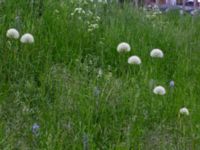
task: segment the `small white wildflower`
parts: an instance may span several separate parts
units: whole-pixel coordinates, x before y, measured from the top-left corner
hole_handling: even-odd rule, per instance
[[[180,15],[184,15],[184,11],[182,10],[180,10],[179,13]]]
[[[184,107],[180,109],[179,112],[179,113],[183,115],[187,115],[188,117],[189,113],[189,110],[185,107]]]
[[[153,89],[153,93],[159,95],[165,95],[166,93],[165,88],[161,86],[158,86]]]
[[[158,11],[159,10],[159,6],[157,5],[153,5],[152,9],[155,11]]]
[[[33,34],[27,33],[23,35],[20,40],[22,44],[23,43],[30,43],[28,44],[34,43],[34,37],[31,35]]]
[[[195,11],[191,11],[190,13],[193,17],[195,15]]]
[[[103,76],[103,70],[101,68],[98,70],[98,74],[97,77],[99,78]]]
[[[91,32],[95,29],[90,28],[89,27],[88,32]]]
[[[88,27],[88,32],[91,32],[99,28],[99,25],[97,24],[90,24]]]
[[[6,35],[8,38],[17,39],[18,39],[20,35],[19,34],[19,33],[16,29],[12,28],[8,30],[7,31]]]
[[[141,64],[141,59],[137,56],[132,56],[128,58],[128,63],[131,64],[139,64],[137,65]]]
[[[157,49],[153,49],[150,54],[151,57],[156,58],[163,58],[164,56],[163,52],[161,51],[163,50]]]
[[[88,27],[88,32],[91,32],[99,28],[99,25],[95,23],[96,24],[90,24]]]
[[[92,16],[93,14],[93,12],[89,10],[88,10],[87,14],[88,16]]]
[[[57,9],[55,9],[54,12],[55,14],[59,14],[61,12]]]
[[[105,79],[107,80],[111,80],[112,76],[112,72],[107,72],[109,73],[105,75]]]
[[[153,14],[151,15],[151,19],[153,19],[157,17],[155,16],[157,15]]]
[[[154,14],[152,15],[159,15],[163,13],[160,11],[156,11],[152,13]]]
[[[199,11],[196,9],[192,11],[189,13],[193,16],[198,15]]]
[[[107,4],[107,0],[98,0],[98,3]]]
[[[98,22],[102,19],[98,16],[95,17],[96,22]]]
[[[129,52],[131,49],[130,45],[128,43],[124,42],[120,43],[117,47],[117,50],[119,53],[124,52]]]
[[[80,14],[85,14],[85,11],[81,8],[75,8],[74,13],[78,12],[76,13]]]
[[[90,23],[89,28],[98,29],[99,27],[99,25],[97,24],[91,24]]]

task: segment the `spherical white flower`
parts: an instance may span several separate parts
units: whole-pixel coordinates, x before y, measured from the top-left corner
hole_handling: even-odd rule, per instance
[[[23,35],[20,40],[22,44],[23,43],[30,43],[28,44],[34,43],[34,37],[29,33],[27,33]]]
[[[141,59],[137,56],[132,56],[128,58],[128,63],[131,64],[139,64],[137,65],[141,64]]]
[[[158,86],[153,89],[153,93],[157,94],[158,95],[165,95],[166,93],[165,88],[161,86]]]
[[[151,57],[156,58],[163,58],[164,56],[163,52],[161,51],[163,50],[157,49],[153,49],[150,54]]]
[[[130,45],[128,43],[124,42],[120,43],[117,47],[117,50],[119,53],[124,52],[129,52],[131,49]]]
[[[18,31],[16,29],[12,28],[8,30],[7,31],[6,35],[8,38],[17,39],[18,39],[20,35]]]
[[[184,107],[180,109],[179,112],[180,114],[185,115],[189,115],[189,110],[185,107]]]

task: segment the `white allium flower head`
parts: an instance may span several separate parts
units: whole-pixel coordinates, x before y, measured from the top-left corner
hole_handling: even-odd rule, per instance
[[[20,35],[18,31],[16,29],[12,28],[8,30],[7,31],[6,35],[8,38],[17,39],[18,39]]]
[[[33,34],[27,33],[23,35],[20,40],[22,44],[23,43],[30,43],[28,44],[34,43],[34,37],[31,35]]]
[[[184,107],[180,109],[179,112],[180,114],[185,115],[189,115],[189,110],[185,107]]]
[[[117,47],[117,51],[120,53],[125,52],[129,52],[131,49],[130,45],[128,43],[124,42],[120,43]]]
[[[159,95],[165,95],[166,93],[166,91],[164,87],[160,86],[157,86],[153,89],[153,93]]]
[[[163,50],[157,49],[153,49],[150,54],[151,57],[156,58],[163,58],[164,56],[163,52],[161,51]]]
[[[137,65],[141,64],[141,59],[137,56],[132,56],[128,58],[128,63],[131,64],[137,64]]]

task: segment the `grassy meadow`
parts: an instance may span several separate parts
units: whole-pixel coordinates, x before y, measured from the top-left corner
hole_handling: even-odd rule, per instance
[[[200,146],[200,30],[200,17],[187,14],[180,15],[179,11],[174,11],[155,15],[150,11],[146,11],[142,8],[136,9],[127,3],[122,7],[115,3],[107,4],[92,2],[79,2],[75,0],[35,0],[31,1],[23,0],[5,0],[0,2],[0,149],[7,150],[100,150],[198,150]],[[33,44],[24,44],[17,40],[6,37],[6,31],[11,28],[17,29],[21,35],[28,32],[32,34],[35,40]],[[117,53],[117,45],[122,42],[130,43],[131,51],[127,53]],[[140,57],[142,62],[139,66],[128,64],[127,60],[132,54]],[[160,48],[164,54],[163,58],[150,58],[150,51],[155,48]],[[157,95],[153,93],[154,86],[162,85],[166,91],[166,95]],[[184,107],[188,108],[190,115],[180,115],[179,110]],[[175,85],[170,87],[170,81],[174,81]]]

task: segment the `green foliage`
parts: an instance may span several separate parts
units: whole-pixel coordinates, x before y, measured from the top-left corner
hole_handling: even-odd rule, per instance
[[[115,149],[119,150],[130,149],[145,149],[149,150],[172,149],[198,149],[200,145],[200,115],[199,102],[200,78],[199,60],[200,52],[199,35],[200,24],[199,17],[181,16],[176,12],[160,14],[149,18],[148,14],[142,10],[136,10],[126,3],[123,8],[114,3],[110,4],[92,3],[80,3],[73,1],[54,0],[34,1],[21,0],[17,2],[14,0],[10,0],[0,4],[0,106],[0,149],[8,150],[13,149],[50,149],[54,150],[65,149],[98,149]],[[24,45],[18,40],[14,40],[6,38],[6,31],[10,28],[17,28],[21,35],[27,32],[33,34],[36,43],[29,45]],[[129,53],[123,54],[117,53],[116,48],[120,42],[128,42],[132,49]],[[161,48],[165,55],[163,59],[153,59],[149,55],[152,48]],[[141,66],[128,65],[127,60],[130,55],[139,55],[142,61]],[[154,95],[152,91],[154,85],[162,85],[166,88],[167,94],[163,96]],[[190,116],[180,116],[178,110],[184,106],[190,110]],[[33,123],[37,123],[40,127],[37,135],[32,132]],[[72,15],[76,8],[82,8],[83,12]],[[175,87],[169,87],[169,80],[175,80]],[[91,24],[98,24],[91,32]]]

